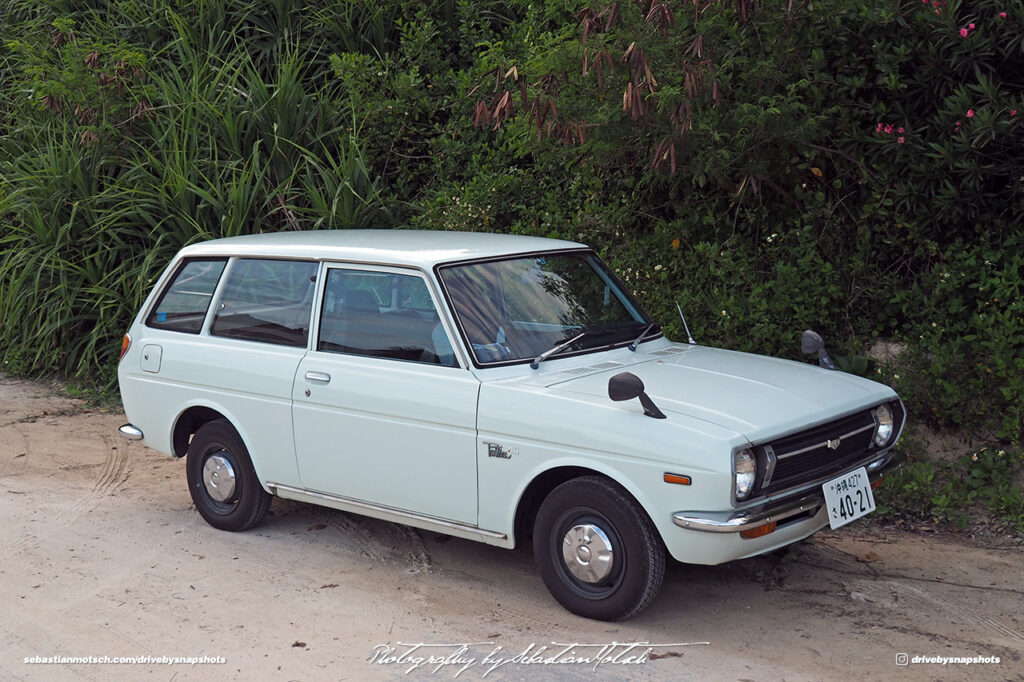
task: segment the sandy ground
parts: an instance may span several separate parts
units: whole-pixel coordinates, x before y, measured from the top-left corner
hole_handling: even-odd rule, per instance
[[[1024,550],[975,547],[956,539],[882,533],[864,525],[819,534],[785,552],[717,567],[669,566],[663,590],[652,607],[628,623],[610,624],[579,619],[558,607],[535,574],[530,551],[508,551],[311,506],[276,499],[265,522],[253,531],[234,535],[208,527],[194,510],[186,489],[183,463],[116,437],[123,415],[91,412],[53,387],[0,379],[0,679],[5,680],[401,680],[485,679],[506,680],[1024,680]],[[646,658],[641,647],[605,663],[544,663],[512,658],[530,648],[543,659],[577,642],[573,656],[590,659],[614,642],[658,644]],[[26,659],[58,657],[207,657],[224,663],[26,663]],[[915,656],[999,657],[999,664],[912,663]],[[431,655],[448,661],[416,668]],[[899,655],[906,653],[912,664],[898,665]],[[454,646],[412,648],[413,643]]]

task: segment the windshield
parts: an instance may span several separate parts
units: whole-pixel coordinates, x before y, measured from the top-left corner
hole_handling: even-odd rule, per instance
[[[651,321],[595,254],[574,252],[537,255],[501,260],[443,266],[439,273],[463,334],[480,365],[531,360],[578,335],[580,340],[557,352],[567,354],[632,342]],[[653,331],[645,339],[655,338]]]

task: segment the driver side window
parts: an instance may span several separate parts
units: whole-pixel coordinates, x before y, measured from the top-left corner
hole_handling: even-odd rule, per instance
[[[316,349],[323,351],[449,366],[456,366],[454,352],[435,308],[425,281],[419,276],[385,272],[331,268],[327,274]]]

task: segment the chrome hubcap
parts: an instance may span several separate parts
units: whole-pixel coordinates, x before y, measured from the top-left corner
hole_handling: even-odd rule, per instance
[[[219,453],[207,457],[203,469],[203,481],[207,492],[212,499],[220,502],[224,502],[230,499],[234,493],[236,482],[235,472],[227,459]]]
[[[589,524],[580,524],[567,531],[563,541],[562,551],[565,564],[569,571],[577,578],[587,583],[598,583],[608,576],[613,566],[614,550],[607,534],[596,526]]]

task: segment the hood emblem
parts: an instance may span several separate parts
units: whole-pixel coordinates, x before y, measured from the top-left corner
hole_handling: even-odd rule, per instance
[[[841,439],[837,439],[833,440],[828,440],[826,444],[829,449],[834,451],[839,449],[841,443]]]

